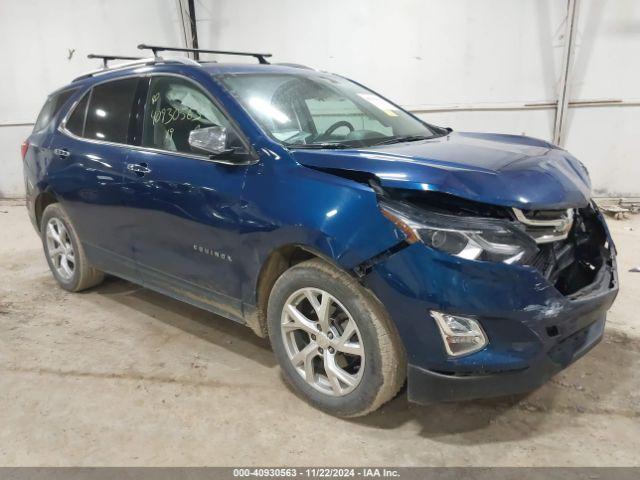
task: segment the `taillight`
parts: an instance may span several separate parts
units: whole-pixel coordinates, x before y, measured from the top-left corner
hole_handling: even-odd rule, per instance
[[[26,140],[22,143],[21,148],[21,153],[23,161],[24,161],[29,147],[29,144],[27,140]]]

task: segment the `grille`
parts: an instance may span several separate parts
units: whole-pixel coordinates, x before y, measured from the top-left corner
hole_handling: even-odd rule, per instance
[[[516,219],[522,223],[528,233],[540,244],[548,243],[566,239],[574,223],[574,209],[558,210],[521,210],[514,208],[513,211]]]
[[[539,270],[543,276],[563,294],[568,295],[574,293],[593,282],[599,270],[603,265],[610,254],[606,246],[606,234],[601,219],[593,208],[591,206],[576,210],[571,216],[571,227],[562,239],[548,242],[539,242],[539,253],[528,263]],[[531,226],[527,226],[527,232],[530,233]],[[542,216],[536,216],[539,220]]]

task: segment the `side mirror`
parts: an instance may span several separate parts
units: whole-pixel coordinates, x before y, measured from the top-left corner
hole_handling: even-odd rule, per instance
[[[217,155],[225,153],[229,150],[226,146],[227,140],[227,131],[225,127],[219,126],[213,126],[192,130],[189,134],[188,142],[191,147],[208,152],[212,154]]]

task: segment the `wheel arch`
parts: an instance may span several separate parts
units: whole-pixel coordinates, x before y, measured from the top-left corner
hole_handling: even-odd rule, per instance
[[[267,325],[266,321],[268,301],[271,291],[277,279],[287,270],[295,265],[304,261],[316,258],[322,260],[336,268],[344,270],[331,258],[317,249],[307,245],[294,243],[280,246],[272,251],[267,257],[260,269],[255,286],[254,298],[256,306],[256,311],[247,317],[247,323],[258,336],[263,337],[267,337]]]
[[[45,190],[38,194],[34,202],[34,212],[36,224],[38,231],[42,230],[41,229],[41,222],[43,213],[46,208],[50,205],[59,202],[57,197],[49,190]]]

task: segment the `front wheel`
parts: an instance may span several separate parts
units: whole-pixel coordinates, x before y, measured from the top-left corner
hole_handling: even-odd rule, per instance
[[[406,361],[400,340],[382,305],[349,275],[320,260],[310,260],[297,265],[285,272],[277,281],[270,295],[268,307],[268,319],[270,339],[286,380],[312,405],[336,416],[351,417],[364,415],[374,410],[395,396],[402,385],[406,374]]]

